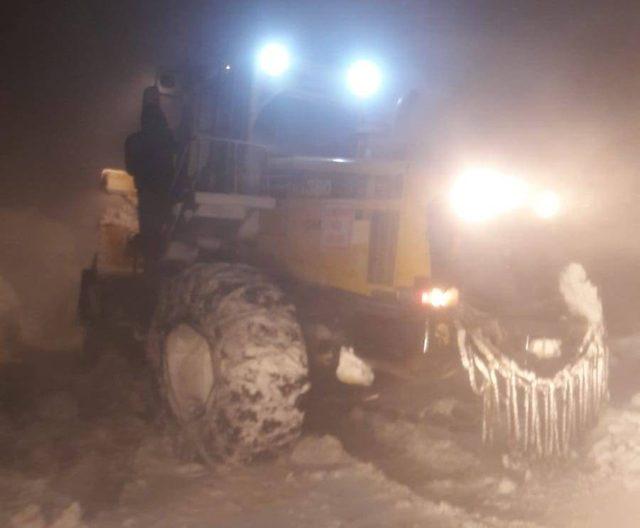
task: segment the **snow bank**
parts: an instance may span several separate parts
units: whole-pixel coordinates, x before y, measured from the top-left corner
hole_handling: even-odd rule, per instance
[[[79,344],[81,335],[75,321],[75,314],[79,276],[82,263],[77,251],[76,237],[69,227],[45,215],[35,208],[0,208],[0,258],[0,327],[6,332],[7,324],[14,325],[19,329],[20,339],[27,345],[43,349],[58,349]]]
[[[584,317],[590,323],[596,325],[602,323],[603,317],[603,310],[597,289],[589,280],[585,270],[581,264],[573,263],[567,266],[561,273],[559,281],[559,289],[571,313],[578,316]]]
[[[635,490],[640,489],[640,392],[632,398],[630,406],[626,410],[609,409],[604,417],[598,430],[599,436],[590,449],[590,457],[596,465],[598,476],[617,478],[621,479],[627,487]]]

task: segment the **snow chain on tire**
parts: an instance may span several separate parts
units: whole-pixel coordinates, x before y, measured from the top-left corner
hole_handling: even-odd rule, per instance
[[[307,359],[301,329],[295,318],[295,309],[280,290],[258,270],[244,265],[219,263],[215,264],[197,264],[182,272],[161,291],[148,342],[148,354],[157,373],[162,394],[179,424],[183,434],[206,463],[216,460],[247,461],[257,456],[276,452],[290,444],[299,436],[304,416],[299,400],[309,389]],[[195,333],[205,340],[211,373],[194,373],[211,385],[204,396],[189,405],[179,402],[168,366],[167,338],[176,330],[185,334]]]

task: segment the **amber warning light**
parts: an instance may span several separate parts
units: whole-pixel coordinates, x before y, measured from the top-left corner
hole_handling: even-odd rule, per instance
[[[434,308],[445,308],[457,304],[459,297],[459,291],[455,288],[443,289],[441,288],[435,287],[421,292],[421,304],[425,306],[430,306]]]

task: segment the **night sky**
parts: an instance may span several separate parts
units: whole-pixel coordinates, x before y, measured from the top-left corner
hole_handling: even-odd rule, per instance
[[[284,35],[296,44],[297,50],[316,61],[338,61],[345,50],[371,50],[391,66],[387,74],[398,81],[416,73],[427,93],[440,108],[437,136],[448,139],[440,145],[453,157],[485,156],[504,159],[507,164],[525,163],[539,171],[587,172],[618,171],[621,179],[633,179],[638,120],[640,9],[631,2],[475,2],[453,1],[267,2],[121,1],[71,0],[16,3],[3,18],[3,74],[0,78],[0,114],[2,118],[2,202],[49,200],[51,188],[91,186],[102,167],[122,165],[122,139],[136,127],[140,91],[152,78],[156,65],[216,60],[227,55],[246,53],[269,35]]]

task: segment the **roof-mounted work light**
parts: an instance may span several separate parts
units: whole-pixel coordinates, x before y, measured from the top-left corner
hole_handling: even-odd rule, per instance
[[[351,92],[356,96],[360,98],[366,98],[375,94],[380,88],[382,77],[379,67],[374,62],[367,60],[358,60],[351,65],[347,72],[347,84]]]
[[[260,50],[258,56],[258,66],[261,71],[272,77],[277,77],[283,74],[289,69],[291,61],[290,55],[288,49],[283,45],[279,43],[269,43]]]

